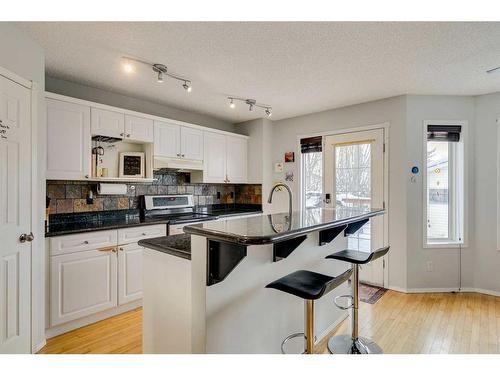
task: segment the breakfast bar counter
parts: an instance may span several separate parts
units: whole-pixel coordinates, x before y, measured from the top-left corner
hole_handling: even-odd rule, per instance
[[[302,331],[303,319],[301,304],[296,298],[265,288],[267,284],[294,271],[303,269],[335,276],[347,270],[345,263],[324,259],[327,255],[347,248],[347,235],[354,233],[372,218],[385,212],[381,209],[347,208],[342,207],[335,209],[313,209],[268,215],[259,215],[246,218],[226,219],[211,221],[184,227],[184,232],[190,235],[191,257],[183,256],[186,252],[164,251],[157,247],[163,243],[171,247],[175,241],[156,240],[156,246],[142,242],[144,248],[144,322],[143,343],[145,353],[280,353],[281,340],[291,333]],[[330,298],[317,302],[315,314],[316,325],[315,334],[318,341],[348,316],[346,312],[335,308]],[[332,297],[350,293],[346,283],[332,292]],[[300,351],[302,345],[301,339],[289,347]],[[181,242],[184,247],[186,242],[184,237]]]

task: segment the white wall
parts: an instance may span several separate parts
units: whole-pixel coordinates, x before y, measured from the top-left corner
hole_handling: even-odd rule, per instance
[[[298,147],[298,136],[333,130],[346,129],[389,122],[390,126],[389,133],[389,197],[388,208],[390,212],[389,223],[389,241],[391,248],[389,259],[390,266],[389,285],[396,288],[407,289],[407,261],[406,257],[407,239],[407,216],[406,179],[408,175],[407,169],[406,132],[406,96],[400,96],[341,108],[273,122],[271,141],[271,159],[267,161],[270,165],[284,160],[284,153],[288,151],[295,151],[296,163],[285,163],[285,170],[294,171],[294,182],[290,184],[293,192],[294,204],[298,209],[299,201],[299,183],[300,157]],[[276,193],[272,208],[274,212],[287,210],[287,197],[285,192]],[[285,175],[272,173],[271,181],[283,181]]]
[[[474,116],[474,98],[469,96],[429,96],[407,95],[407,172],[415,165],[419,167],[420,172],[415,183],[410,182],[410,173],[406,172],[407,200],[407,235],[408,289],[459,289],[459,248],[439,248],[423,249],[423,188],[422,173],[424,173],[423,162],[423,121],[428,120],[463,120],[468,121],[468,135],[466,141],[466,154],[469,177],[466,183],[468,187],[468,214],[466,214],[468,238],[468,247],[462,250],[462,287],[473,287],[473,268],[471,264],[474,258],[474,228],[475,222],[472,218],[474,213],[474,135],[475,131]],[[433,262],[433,272],[427,272],[427,262]]]
[[[500,92],[495,94],[479,96],[475,98],[476,111],[475,116],[475,156],[473,166],[474,170],[475,212],[471,217],[474,222],[475,236],[474,263],[474,284],[476,288],[493,291],[500,292],[500,251],[497,251],[497,245],[496,241],[499,224],[496,217],[497,201],[497,177],[500,166],[496,164],[497,151],[500,146],[497,141],[498,124],[496,120],[500,117]]]
[[[38,227],[32,228],[35,238],[32,249],[33,288],[32,305],[32,326],[33,338],[32,343],[34,348],[45,341],[44,324],[44,292],[43,288],[44,282],[44,228],[45,194],[45,140],[46,136],[44,91],[45,87],[45,76],[44,53],[40,46],[27,37],[23,32],[8,23],[0,22],[0,66],[11,71],[24,78],[36,82],[39,92],[38,96],[37,126],[38,139],[34,141],[37,145],[37,168],[38,196],[34,197],[35,202],[38,202]]]

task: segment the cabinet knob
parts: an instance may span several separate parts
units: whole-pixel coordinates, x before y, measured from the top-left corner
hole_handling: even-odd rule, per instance
[[[124,133],[119,133],[121,134],[119,135],[123,137],[124,135]]]
[[[146,233],[142,233],[142,236],[146,236]]]
[[[182,154],[181,157],[185,157],[185,154]]]
[[[177,153],[176,156],[179,157],[182,155],[179,153]]]
[[[85,178],[88,179],[89,177],[89,175],[85,175]]]
[[[89,241],[86,240],[82,242],[87,245],[88,243],[89,245]]]
[[[130,134],[127,134],[126,137],[129,138],[130,136]]]

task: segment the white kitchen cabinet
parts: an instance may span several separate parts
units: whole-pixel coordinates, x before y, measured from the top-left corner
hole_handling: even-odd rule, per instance
[[[166,123],[166,122],[155,121],[154,126],[154,155],[156,156],[174,158],[180,157],[181,153],[180,146],[180,126],[175,124]]]
[[[153,120],[135,116],[125,115],[125,126],[124,135],[123,139],[128,141],[143,142],[152,143],[154,140],[154,124]]]
[[[226,136],[226,167],[227,183],[247,183],[247,141],[245,138]]]
[[[53,179],[67,180],[84,179],[89,176],[90,172],[91,139],[90,128],[90,107],[88,106],[51,99],[47,99],[47,164],[46,179]]]
[[[52,326],[67,322],[109,309],[117,306],[117,258],[116,247],[91,250],[50,257],[51,287],[50,312],[50,321]]]
[[[91,108],[91,131],[92,135],[99,135],[112,137],[119,138],[125,138],[125,116],[123,113],[117,112],[96,108]]]
[[[132,243],[125,245],[119,245],[118,250],[118,304],[122,305],[142,298],[143,264],[142,266],[143,248],[136,243]]]
[[[226,136],[221,134],[209,132],[204,132],[204,159],[203,182],[212,183],[219,183],[226,182]]]
[[[212,132],[204,132],[204,163],[203,176],[197,175],[192,176],[193,182],[197,183],[201,182],[206,183],[243,183],[247,182],[247,139],[242,137],[234,137]]]
[[[197,129],[164,122],[155,121],[154,142],[154,156],[181,159],[186,159],[199,161],[203,161],[203,132]]]
[[[203,139],[203,132],[200,130],[192,128],[181,126],[181,136],[180,140],[181,148],[181,157],[186,159],[203,161],[203,150],[204,146]]]

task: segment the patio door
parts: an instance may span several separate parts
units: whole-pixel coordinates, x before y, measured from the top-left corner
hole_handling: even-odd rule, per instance
[[[325,194],[330,194],[331,200],[325,203],[326,207],[370,207],[380,208],[384,207],[384,128],[378,129],[339,134],[325,137],[324,154],[324,176]],[[378,249],[384,245],[384,225],[385,215],[373,218],[357,232],[348,238],[348,249],[353,250],[368,252]],[[369,264],[362,266],[360,274],[361,281],[370,284],[384,286],[384,270],[385,262],[383,258]]]

